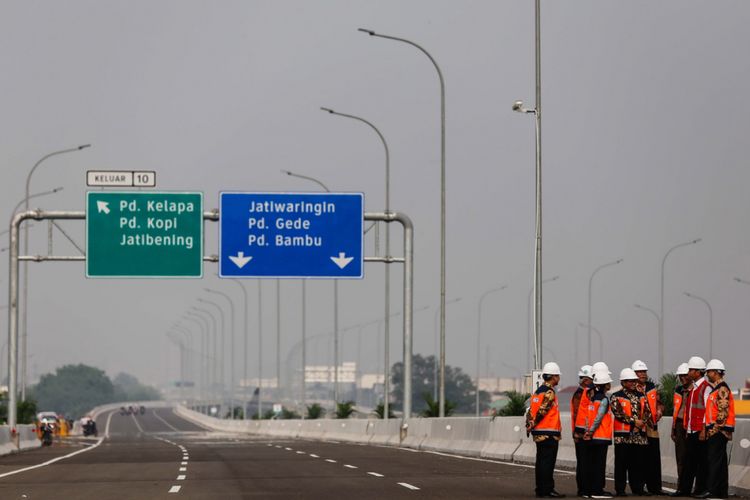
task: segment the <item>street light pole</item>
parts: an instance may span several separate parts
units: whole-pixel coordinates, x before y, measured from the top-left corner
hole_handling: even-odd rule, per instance
[[[484,299],[491,293],[500,291],[505,289],[508,285],[503,285],[503,286],[491,289],[484,292],[481,296],[478,302],[477,327],[476,356],[476,381],[475,416],[479,417],[480,413],[479,408],[479,392],[480,370],[480,351],[481,329],[482,308]]]
[[[23,269],[24,278],[23,287],[23,297],[22,302],[23,306],[21,348],[21,399],[23,402],[26,398],[27,370],[27,329],[28,307],[28,263],[24,260]],[[46,160],[54,156],[65,154],[82,150],[91,146],[89,143],[75,147],[56,151],[49,153],[38,160],[31,169],[27,176],[25,188],[25,211],[29,211],[29,200],[31,199],[30,188],[31,177],[38,167]],[[24,254],[28,255],[29,238],[28,231],[28,225],[24,230]]]
[[[333,392],[334,406],[338,403],[339,399],[339,337],[338,290],[338,280],[333,279],[334,305],[334,363],[334,390]],[[299,174],[286,170],[282,170],[282,172],[289,176],[299,178],[313,182],[323,188],[326,192],[330,192],[330,189],[322,182],[315,178]]]
[[[446,179],[445,132],[446,128],[445,109],[445,82],[441,69],[430,53],[417,43],[403,38],[380,34],[370,30],[361,28],[357,30],[372,36],[405,43],[416,48],[426,55],[435,68],[439,79],[440,87],[441,131],[441,220],[440,224],[441,242],[440,273],[440,341],[441,345],[440,364],[440,392],[439,417],[445,417],[445,321],[446,299]]]
[[[433,399],[438,401],[439,393],[439,358],[436,357],[433,372]],[[438,346],[439,342],[438,329],[438,319],[442,309],[438,308],[435,310],[434,322],[435,341],[434,344],[436,356],[438,354]],[[456,303],[463,299],[459,297],[445,302],[445,306]]]
[[[529,292],[527,302],[527,367],[529,361],[532,357],[531,356],[531,348],[532,330],[531,326],[532,308],[532,300],[531,302],[532,295],[536,289],[533,285]],[[558,280],[560,275],[556,275],[543,281],[542,280],[542,284]],[[534,364],[536,367],[537,355],[536,348],[535,350],[534,357]]]
[[[230,308],[230,364],[229,393],[230,419],[234,421],[234,393],[235,389],[234,378],[234,366],[235,348],[234,343],[235,337],[234,302],[228,294],[213,289],[205,288],[204,290],[208,293],[216,294],[223,297],[228,301]]]
[[[658,347],[659,355],[659,362],[658,369],[660,375],[663,374],[664,362],[664,328],[665,310],[664,303],[665,281],[665,266],[668,256],[675,250],[679,248],[699,243],[702,239],[700,238],[694,240],[676,245],[670,248],[664,255],[661,265],[661,280],[660,303],[660,312],[659,316],[660,320],[659,329],[659,343]]]
[[[244,341],[243,350],[243,397],[243,420],[247,420],[248,405],[246,399],[246,386],[248,379],[248,309],[249,307],[247,290],[242,282],[237,279],[231,278],[228,280],[239,285],[242,291],[243,297],[243,309],[244,313],[243,322]]]
[[[654,316],[657,322],[657,338],[658,336],[661,323],[661,319],[658,313],[654,310],[650,308],[643,306],[639,304],[635,304],[634,306],[651,314]]]
[[[359,121],[369,126],[378,136],[383,144],[385,156],[385,213],[390,215],[390,158],[389,149],[385,138],[378,128],[369,121],[361,117],[337,112],[329,108],[321,107],[321,110],[325,111],[331,114]],[[385,275],[384,292],[385,296],[384,317],[384,334],[386,339],[390,339],[390,266],[386,265],[384,268]],[[385,224],[385,254],[386,258],[390,258],[390,224]],[[384,402],[385,408],[388,408],[388,402]],[[385,368],[387,373],[388,367]],[[387,387],[387,382],[384,387]]]
[[[589,280],[588,289],[588,312],[587,323],[588,335],[587,354],[589,363],[592,355],[591,350],[591,334],[592,326],[591,328],[592,318],[592,285],[595,275],[601,270],[607,267],[613,266],[623,262],[623,258],[618,260],[604,264],[596,268],[592,273]]]
[[[705,299],[699,296],[687,292],[683,292],[687,297],[692,298],[701,302],[705,304],[708,309],[709,313],[709,359],[713,359],[713,313],[712,308],[709,302]]]
[[[604,360],[604,347],[603,336],[601,332],[597,329],[590,325],[582,323],[578,324],[583,327],[595,332],[599,338],[599,356],[600,360]],[[591,364],[591,358],[586,362]]]
[[[225,364],[226,355],[225,344],[225,330],[226,320],[223,308],[217,303],[206,299],[198,298],[197,301],[201,303],[213,306],[218,312],[221,326],[220,331],[221,336],[219,353],[220,367],[219,379],[220,383],[221,404],[223,404],[226,396],[226,382],[225,371],[226,373]]]
[[[212,374],[211,395],[216,389],[216,387],[219,382],[218,369],[219,364],[223,365],[223,359],[219,358],[220,354],[217,347],[219,335],[216,318],[212,312],[207,309],[192,306],[191,309],[197,313],[202,313],[195,315],[208,323],[204,314],[210,319],[211,323],[210,323],[213,328],[213,367]]]

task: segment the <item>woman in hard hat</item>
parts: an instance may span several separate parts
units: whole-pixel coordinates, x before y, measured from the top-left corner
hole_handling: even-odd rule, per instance
[[[645,465],[647,457],[648,442],[645,423],[650,417],[650,407],[646,404],[645,395],[636,389],[637,375],[631,368],[625,368],[620,373],[621,390],[614,393],[611,398],[611,406],[614,419],[615,473],[615,493],[619,496],[625,496],[626,483],[630,485],[631,492],[636,495],[643,495],[645,483]]]
[[[607,393],[611,387],[612,379],[607,371],[599,371],[594,373],[593,382],[596,387],[588,408],[589,425],[583,438],[586,443],[586,464],[584,468],[585,479],[583,496],[594,498],[612,498],[612,494],[604,490],[606,471],[606,459],[608,447],[612,443],[613,428],[609,400]]]
[[[687,452],[687,436],[685,424],[685,407],[686,399],[692,387],[692,381],[688,374],[689,371],[687,363],[682,363],[678,367],[675,373],[678,378],[679,382],[675,387],[673,398],[673,416],[671,438],[674,443],[678,477],[678,485],[683,474],[684,463]]]
[[[728,461],[726,448],[728,441],[732,439],[735,425],[735,413],[733,395],[728,385],[723,379],[725,372],[725,365],[719,359],[711,359],[706,366],[706,376],[713,387],[709,395],[705,414],[707,445],[707,460],[708,464],[707,477],[707,491],[697,497],[702,498],[728,498]]]
[[[565,496],[556,491],[553,475],[561,436],[561,426],[559,405],[554,387],[559,384],[561,371],[558,365],[553,362],[547,362],[542,369],[542,375],[544,382],[535,392],[531,399],[531,405],[526,418],[526,427],[527,435],[531,434],[536,445],[535,477],[536,481],[536,496],[543,498],[561,498]]]

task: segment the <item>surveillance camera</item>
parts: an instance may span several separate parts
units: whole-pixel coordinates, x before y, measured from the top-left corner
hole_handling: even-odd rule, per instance
[[[514,101],[512,108],[513,111],[521,111],[523,106],[523,101],[518,100],[520,101]]]

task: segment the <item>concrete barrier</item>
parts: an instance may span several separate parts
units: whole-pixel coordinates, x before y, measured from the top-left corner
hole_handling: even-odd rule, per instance
[[[9,454],[17,451],[15,444],[12,442],[11,437],[10,428],[7,426],[0,426],[0,456]]]

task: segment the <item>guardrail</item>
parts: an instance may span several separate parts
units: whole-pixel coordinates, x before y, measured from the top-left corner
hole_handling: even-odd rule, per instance
[[[276,437],[310,439],[385,445],[415,449],[446,452],[460,455],[534,464],[536,451],[534,443],[526,437],[523,417],[473,418],[467,417],[392,419],[388,421],[351,419],[347,420],[320,419],[316,420],[223,420],[198,413],[179,405],[175,410],[179,415],[205,427],[225,432],[248,433]],[[750,494],[750,420],[738,420],[733,440],[730,445],[730,460],[729,471],[730,487],[735,493]],[[674,447],[670,437],[671,427],[671,418],[664,418],[659,426],[661,443],[663,481],[676,484],[677,477]],[[562,416],[562,423],[564,431],[559,450],[557,465],[562,468],[575,468],[575,449],[570,433],[570,416]],[[613,447],[609,447],[608,472],[612,473],[614,468]]]

